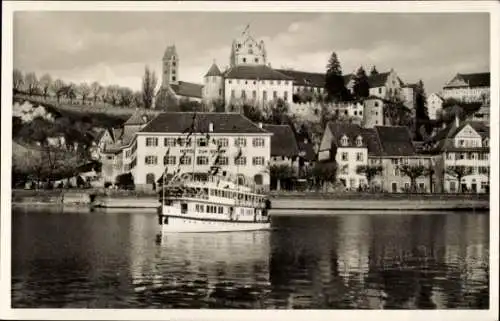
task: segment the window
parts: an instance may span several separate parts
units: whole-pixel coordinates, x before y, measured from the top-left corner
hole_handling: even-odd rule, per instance
[[[235,90],[233,90],[235,89],[231,90],[231,98],[235,98]]]
[[[246,145],[246,138],[238,137],[239,138],[235,138],[234,143],[235,146],[241,147],[245,147]]]
[[[176,163],[176,156],[164,156],[164,160],[163,161],[164,165],[175,165]]]
[[[253,157],[252,162],[253,165],[264,165],[264,157]]]
[[[246,58],[243,58],[243,63],[246,63]]]
[[[197,141],[197,146],[200,147],[206,147],[208,144],[206,138],[198,138]]]
[[[347,136],[344,135],[341,139],[341,142],[342,146],[347,146],[348,144],[348,140]]]
[[[218,138],[216,141],[217,146],[226,147],[228,146],[228,139],[226,138]]]
[[[257,95],[256,90],[253,90],[252,93],[252,99],[254,99],[254,101],[257,97]]]
[[[249,84],[248,83],[247,79],[246,81],[245,79],[245,85]]]
[[[154,173],[149,173],[147,174],[146,175],[146,184],[153,184],[155,181],[155,177]]]
[[[357,116],[357,111],[354,111],[354,115]]]
[[[176,139],[174,138],[164,138],[164,146],[167,147],[172,147],[176,145]]]
[[[376,107],[378,107],[378,102],[376,100],[374,103],[375,108]]]
[[[362,142],[362,137],[360,136],[359,135],[356,139],[356,145],[358,146],[362,146],[363,140]]]
[[[454,153],[449,152],[447,153],[446,154],[446,159],[449,160],[453,160],[454,158]]]
[[[232,80],[228,80],[228,84],[232,84]]]
[[[174,76],[172,76],[172,81],[176,81],[176,77]]]
[[[259,61],[258,57],[257,59],[256,57],[254,61],[256,62],[254,63],[256,63],[260,62]]]
[[[281,80],[278,80],[277,83],[279,85],[281,85]]]
[[[224,207],[220,206],[218,208],[218,214],[223,214],[223,208]]]
[[[278,96],[277,91],[273,91],[273,99],[277,99]]]
[[[157,163],[157,156],[145,156],[145,164],[148,165],[156,165]]]
[[[182,165],[191,165],[192,160],[191,156],[181,156],[179,160],[179,163]]]
[[[267,101],[267,91],[264,90],[263,93],[263,101]]]
[[[450,192],[455,192],[456,190],[456,182],[452,181],[450,182],[449,183],[449,188]]]
[[[217,165],[224,166],[229,164],[228,157],[223,156],[219,156],[217,163]]]
[[[348,154],[347,152],[343,152],[341,155],[342,162],[343,161],[348,161]]]
[[[147,137],[146,140],[146,146],[150,147],[154,146],[158,146],[158,138],[152,137]]]
[[[286,90],[284,93],[284,101],[288,101],[288,93]]]
[[[459,160],[463,160],[466,159],[466,153],[458,153],[458,158]]]
[[[246,165],[246,157],[243,156],[237,159],[235,157],[235,162],[234,160],[235,165]]]
[[[381,87],[379,88],[378,89],[379,94],[383,93],[382,92],[382,88]]]
[[[197,165],[206,165],[210,162],[209,161],[208,157],[204,156],[197,156]]]
[[[244,101],[246,98],[246,94],[245,90],[242,90],[241,95],[241,97]]]
[[[270,80],[270,85],[274,85],[274,81],[272,80]]]
[[[264,139],[262,138],[253,138],[252,143],[253,147],[264,147],[265,143]]]
[[[344,175],[348,174],[348,166],[346,165],[342,167],[341,170],[341,174],[345,174]]]
[[[359,152],[357,152],[356,155],[356,161],[361,161],[362,163],[363,159],[363,153]]]

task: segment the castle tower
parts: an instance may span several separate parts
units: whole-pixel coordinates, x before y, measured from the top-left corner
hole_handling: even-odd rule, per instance
[[[267,64],[267,57],[264,42],[262,41],[258,42],[250,35],[249,30],[249,24],[243,32],[241,36],[233,41],[231,50],[230,59],[230,66],[232,67],[236,65],[263,65]]]
[[[224,81],[223,76],[220,70],[215,61],[213,63],[204,77],[203,100],[209,103],[219,99],[224,99]]]
[[[166,50],[162,60],[163,64],[162,69],[163,69],[162,80],[162,87],[166,87],[172,84],[177,84],[179,80],[179,59],[176,50],[175,45],[171,46],[168,46]]]

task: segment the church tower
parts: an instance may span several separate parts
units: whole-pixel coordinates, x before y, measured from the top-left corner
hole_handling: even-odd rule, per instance
[[[267,64],[267,56],[264,43],[263,41],[258,42],[250,35],[249,30],[250,26],[248,24],[241,36],[233,41],[230,57],[230,66],[232,67],[238,65],[263,65]]]
[[[168,46],[165,52],[162,60],[163,64],[162,69],[163,69],[162,80],[162,86],[163,88],[167,87],[171,84],[178,84],[179,78],[179,59],[176,50],[175,45],[171,46]]]

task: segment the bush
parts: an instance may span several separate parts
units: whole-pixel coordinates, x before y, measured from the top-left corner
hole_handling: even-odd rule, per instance
[[[108,188],[112,186],[113,184],[110,182],[108,181],[104,183],[104,188]]]
[[[115,185],[119,188],[122,189],[131,190],[135,189],[134,179],[131,173],[126,173],[118,176],[117,176]]]

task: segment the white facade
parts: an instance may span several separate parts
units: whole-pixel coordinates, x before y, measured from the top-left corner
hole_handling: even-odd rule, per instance
[[[364,101],[364,116],[363,127],[368,128],[372,128],[377,125],[380,126],[384,125],[384,115],[383,110],[384,104],[383,100],[375,98],[371,98]]]
[[[214,162],[217,146],[211,142],[206,147],[200,146],[192,147],[180,146],[175,143],[176,139],[185,137],[185,134],[177,133],[149,133],[139,132],[137,139],[137,164],[132,170],[135,184],[140,185],[149,184],[161,177],[167,165],[168,165],[168,173],[173,173],[178,167],[181,172],[208,172]],[[221,156],[227,165],[221,165],[221,170],[236,174],[240,174],[253,180],[256,175],[262,175],[263,185],[269,185],[269,174],[267,170],[267,165],[270,160],[270,144],[271,134],[266,133],[258,134],[222,134],[212,133],[210,140],[220,140],[225,151]],[[239,148],[236,141],[245,142],[245,146],[241,146],[242,156],[239,161],[241,165],[236,165],[235,161]],[[193,142],[204,139],[205,135],[193,135]],[[170,147],[168,163],[164,165],[164,157]],[[180,164],[180,157],[187,151],[184,164]]]
[[[472,84],[466,79],[470,79],[470,76],[475,76],[477,79],[479,74],[470,74],[468,75],[458,74],[443,87],[442,96],[445,100],[448,99],[454,99],[459,101],[470,102],[480,102],[489,97],[490,95],[490,90],[489,81],[485,82],[484,81],[473,83]],[[486,77],[489,78],[489,74],[483,73],[481,77],[482,78]]]
[[[401,93],[405,104],[409,109],[414,110],[415,108],[415,98],[416,94],[415,89],[413,86],[405,86],[401,88]]]
[[[427,98],[427,103],[428,115],[431,120],[436,120],[440,114],[442,110],[443,99],[436,93],[431,93]]]
[[[266,80],[244,79],[225,79],[224,92],[225,90],[225,101],[227,106],[233,102],[242,102],[244,101],[253,102],[260,106],[264,106],[273,101],[278,99],[282,99],[286,102],[290,103],[292,101],[293,83],[291,80]]]
[[[458,182],[456,177],[445,173],[444,180],[444,190],[447,192],[459,192],[459,183],[469,191],[474,191],[478,193],[484,193],[488,190],[489,182],[489,169],[490,165],[489,156],[489,151],[486,149],[482,149],[482,147],[489,147],[487,143],[488,139],[483,140],[481,136],[468,124],[453,139],[454,147],[453,151],[446,151],[443,156],[445,169],[451,166],[464,166],[469,167],[473,173],[462,178],[461,182]]]
[[[219,99],[224,99],[224,80],[222,76],[206,76],[204,79],[204,83],[202,95],[203,95],[203,100],[208,101],[213,101]]]
[[[246,30],[241,37],[233,41],[231,51],[230,62],[231,66],[237,65],[246,64],[262,65],[267,63],[267,59],[266,54],[265,45],[263,41],[257,42],[254,38],[250,36]]]
[[[395,71],[391,69],[385,83],[381,86],[375,87],[371,87],[369,90],[369,95],[378,97],[382,98],[386,98],[394,96],[401,96],[401,84],[399,79]]]

